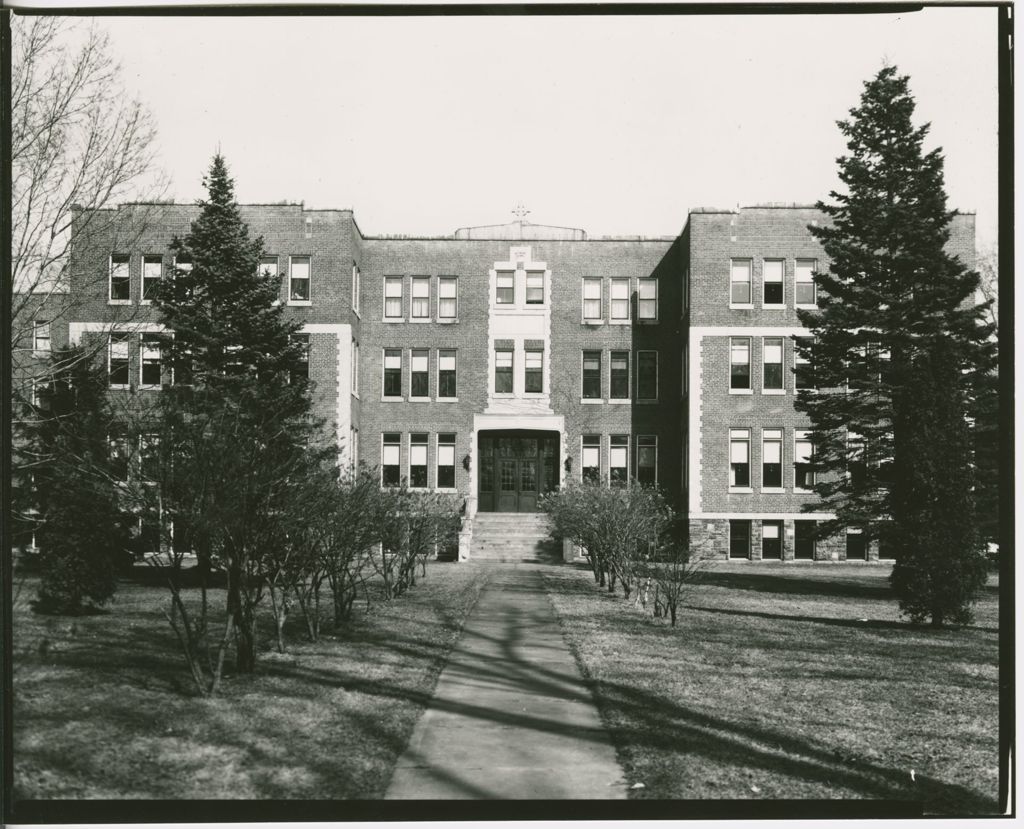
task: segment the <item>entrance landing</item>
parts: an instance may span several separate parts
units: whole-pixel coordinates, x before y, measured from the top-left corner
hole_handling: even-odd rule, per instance
[[[626,785],[613,748],[574,659],[561,634],[555,614],[545,594],[538,565],[522,564],[496,570],[491,583],[484,589],[441,676],[431,702],[415,728],[408,747],[399,760],[385,797],[392,799],[625,799]]]

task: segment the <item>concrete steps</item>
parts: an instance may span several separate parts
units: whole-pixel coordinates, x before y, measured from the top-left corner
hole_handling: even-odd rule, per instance
[[[473,520],[473,532],[469,560],[493,562],[544,562],[560,560],[559,545],[550,537],[548,517],[543,513],[477,513]]]

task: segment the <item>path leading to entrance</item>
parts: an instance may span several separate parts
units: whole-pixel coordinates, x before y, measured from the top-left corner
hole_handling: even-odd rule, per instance
[[[493,567],[494,575],[465,624],[463,634],[441,676],[431,702],[415,728],[406,751],[398,761],[386,798],[427,799],[501,798],[506,799],[624,798],[627,790],[613,748],[544,591],[540,570],[544,565],[467,565]]]

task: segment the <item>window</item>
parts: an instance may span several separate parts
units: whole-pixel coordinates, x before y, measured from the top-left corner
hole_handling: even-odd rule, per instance
[[[535,272],[527,272],[526,279],[526,304],[544,304],[544,272],[537,271]]]
[[[456,350],[439,350],[438,355],[438,398],[453,399],[457,397]]]
[[[126,254],[112,254],[110,260],[109,302],[126,303],[130,302],[130,257]]]
[[[801,354],[800,349],[800,345],[809,345],[813,338],[801,338],[805,341],[799,345],[794,343],[794,386],[795,390],[808,390],[814,388],[811,376],[811,361]]]
[[[358,314],[360,310],[361,294],[361,273],[359,267],[353,262],[352,269],[352,285],[351,289],[352,299],[352,309]]]
[[[175,257],[173,266],[176,271],[187,274],[191,273],[193,266],[191,255],[184,254]],[[273,262],[273,274],[277,275],[277,257],[269,257]]]
[[[751,520],[730,520],[729,525],[729,558],[750,558],[751,538]]]
[[[761,555],[762,559],[779,560],[782,558],[782,548],[783,522],[776,520],[764,520],[762,523],[762,538]]]
[[[310,256],[292,256],[290,262],[289,279],[290,277],[289,296],[289,302],[309,302],[311,297],[310,290]]]
[[[763,306],[784,306],[784,260],[778,259],[764,260],[763,267]]]
[[[794,543],[794,558],[800,560],[813,560],[815,556],[816,541],[815,537],[816,529],[816,521],[810,520],[796,520],[794,523],[795,534]]]
[[[351,375],[351,393],[357,397],[359,393],[359,343],[353,339],[352,342]]]
[[[265,256],[260,259],[260,263],[258,267],[258,274],[265,277],[278,277],[278,256]],[[182,264],[179,262],[176,267],[184,269]]]
[[[399,398],[402,396],[402,349],[384,349],[384,372],[383,397]]]
[[[846,439],[846,469],[852,488],[859,489],[866,485],[868,469],[867,460],[867,448],[863,437],[852,430],[848,429]]]
[[[359,430],[354,427],[350,427],[350,466],[353,470],[358,468]]]
[[[747,259],[731,260],[731,271],[730,304],[735,305],[748,305],[752,304],[751,293],[751,260]]]
[[[582,380],[582,398],[587,399],[601,399],[601,351],[583,351]]]
[[[658,353],[654,351],[639,351],[637,355],[637,400],[656,400],[658,396]]]
[[[428,487],[427,478],[427,451],[428,435],[424,433],[410,434],[409,481],[410,488],[424,488]]]
[[[403,315],[403,277],[385,277],[385,282],[384,319],[402,319]]]
[[[762,489],[783,489],[782,460],[783,431],[779,429],[763,429],[762,434]]]
[[[429,319],[430,293],[430,277],[412,277],[412,296],[411,317],[414,319]]]
[[[815,483],[815,475],[811,465],[811,459],[813,455],[813,444],[810,440],[808,432],[796,432],[794,443],[794,462],[795,478],[794,485],[796,490],[810,491]]]
[[[751,389],[750,376],[750,338],[730,338],[730,390],[747,390]]]
[[[795,265],[795,302],[797,306],[806,306],[815,307],[817,302],[816,285],[813,279],[813,273],[816,267],[816,260],[798,259]]]
[[[437,458],[437,475],[436,484],[438,488],[450,489],[455,487],[455,433],[443,433],[438,435]]]
[[[457,277],[439,277],[438,284],[438,318],[444,320],[453,320],[457,318],[458,309],[457,294]]]
[[[628,476],[629,435],[610,435],[610,442],[609,465],[610,481],[611,485],[621,487],[626,485]]]
[[[641,484],[654,485],[657,481],[657,435],[639,435],[637,439],[637,479]]]
[[[129,334],[125,332],[111,332],[109,338],[109,349],[108,370],[109,386],[114,387],[126,388],[130,385],[129,372]]]
[[[510,349],[497,349],[495,352],[495,393],[504,394],[511,394],[513,391],[513,351]]]
[[[159,481],[160,470],[159,435],[139,435],[139,453],[138,468],[140,480],[147,482]]]
[[[115,480],[128,481],[131,452],[129,439],[124,435],[108,438],[110,457],[110,469],[111,475]]]
[[[528,349],[525,353],[525,392],[530,393],[543,393],[543,351],[538,349]]]
[[[514,272],[506,271],[498,271],[496,279],[496,296],[495,300],[496,304],[514,304]]]
[[[42,319],[38,319],[33,322],[33,351],[38,352],[49,352],[51,349],[50,324],[48,320]]]
[[[429,351],[425,349],[411,349],[411,398],[429,398]]]
[[[658,280],[654,278],[639,278],[638,285],[637,318],[642,321],[653,321],[657,319]]]
[[[382,455],[381,459],[382,481],[383,486],[399,486],[401,482],[400,451],[401,434],[397,433],[384,433],[382,437]]]
[[[868,556],[868,548],[864,534],[862,529],[848,528],[846,532],[846,560],[867,560]]]
[[[600,435],[582,435],[582,481],[595,483],[600,482]]]
[[[150,388],[158,388],[161,384],[161,352],[162,338],[157,334],[145,334],[141,334],[140,354],[140,386]]]
[[[151,302],[152,298],[151,292],[156,284],[157,285],[162,277],[162,256],[158,255],[144,255],[143,259],[142,282],[142,303]]]
[[[309,352],[310,338],[308,334],[293,334],[290,339],[297,347],[297,353],[295,362],[290,374],[292,382],[306,381],[309,377]]]
[[[630,292],[629,279],[623,278],[613,278],[611,281],[611,312],[610,316],[613,321],[628,321],[630,318]]]
[[[749,429],[730,429],[730,461],[729,488],[744,489],[750,488],[750,442]]]
[[[602,280],[598,278],[584,278],[583,283],[583,320],[602,320]]]
[[[224,373],[231,376],[239,376],[243,373],[242,350],[242,346],[238,345],[228,345],[224,347]]]
[[[613,351],[610,355],[610,399],[629,399],[630,394],[629,371],[630,356],[628,351]]]
[[[784,391],[783,378],[783,339],[779,337],[763,338],[762,362],[763,366],[763,391]]]

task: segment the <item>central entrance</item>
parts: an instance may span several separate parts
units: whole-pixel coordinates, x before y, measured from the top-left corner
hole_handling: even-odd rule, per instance
[[[479,432],[478,447],[480,468],[478,498],[478,510],[488,512],[537,512],[540,494],[557,489],[559,482],[559,436],[557,432],[519,430],[492,430]]]

